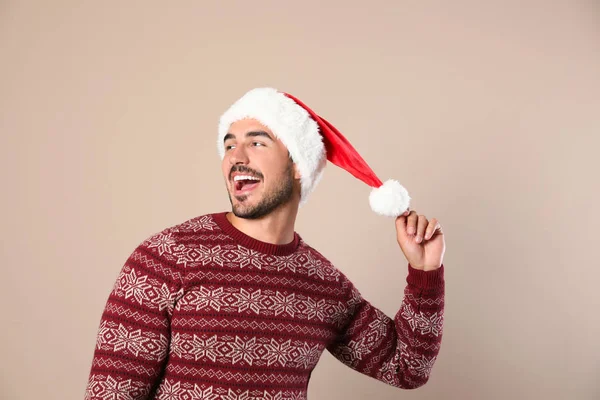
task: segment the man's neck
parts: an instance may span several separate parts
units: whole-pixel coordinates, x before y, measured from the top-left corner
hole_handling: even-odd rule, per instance
[[[294,239],[294,228],[297,210],[293,211],[287,210],[284,208],[272,212],[268,215],[258,219],[246,219],[237,217],[231,212],[226,213],[226,217],[235,228],[247,235],[257,240],[268,243],[280,245],[291,243]]]

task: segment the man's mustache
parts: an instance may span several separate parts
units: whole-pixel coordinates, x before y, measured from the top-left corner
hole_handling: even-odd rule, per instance
[[[242,165],[236,165],[234,166],[233,166],[230,172],[229,179],[231,179],[233,173],[237,172],[246,173],[253,176],[260,178],[262,180],[264,176],[261,173],[250,168]]]

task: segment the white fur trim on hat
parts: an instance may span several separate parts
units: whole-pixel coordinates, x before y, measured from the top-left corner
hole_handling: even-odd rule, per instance
[[[370,205],[372,210],[377,213],[385,216],[396,217],[404,213],[408,209],[411,199],[407,191],[398,181],[389,179],[383,185],[378,188],[373,188],[370,194],[369,199]]]
[[[292,99],[272,88],[257,88],[249,91],[239,99],[220,117],[217,143],[219,155],[223,159],[225,152],[223,140],[233,122],[248,118],[255,119],[270,129],[281,141],[287,148],[301,175],[301,205],[305,202],[320,180],[327,160],[323,140],[317,122],[310,117],[309,113]]]

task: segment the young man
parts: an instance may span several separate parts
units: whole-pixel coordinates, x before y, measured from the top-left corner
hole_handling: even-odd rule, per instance
[[[198,216],[147,238],[128,258],[110,295],[101,321],[86,395],[86,399],[195,399],[212,400],[257,399],[305,399],[310,376],[324,349],[350,368],[398,388],[416,388],[426,383],[441,345],[444,298],[443,258],[445,243],[439,222],[409,210],[407,191],[396,181],[381,182],[342,135],[334,127],[293,96],[266,87],[249,91],[224,113],[219,124],[218,150],[222,158],[222,170],[233,211]],[[319,180],[327,159],[374,187],[370,206],[378,213],[395,217],[398,243],[408,262],[408,276],[403,300],[393,320],[367,301],[347,277],[294,231],[296,214]]]

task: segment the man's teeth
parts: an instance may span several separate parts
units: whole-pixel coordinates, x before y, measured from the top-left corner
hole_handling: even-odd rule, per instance
[[[250,176],[245,176],[237,175],[239,176],[235,176],[234,179],[235,182],[242,180],[254,180],[259,181],[259,178],[254,177]]]

